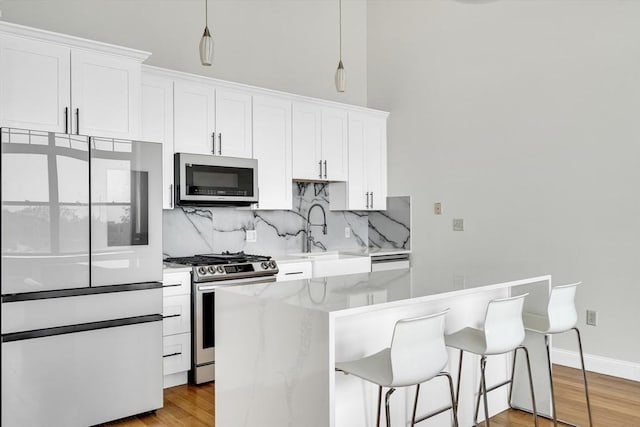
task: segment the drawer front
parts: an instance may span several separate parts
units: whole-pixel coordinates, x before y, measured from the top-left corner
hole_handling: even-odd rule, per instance
[[[163,337],[163,374],[168,375],[189,370],[191,366],[191,334],[188,333],[181,334]]]
[[[176,296],[163,297],[163,336],[165,336],[190,332],[190,307],[191,299],[190,295],[180,295]]]
[[[279,282],[295,280],[308,279],[312,278],[312,265],[310,261],[304,262],[284,263],[278,265],[279,271],[275,279]]]
[[[189,272],[182,272],[178,273],[163,273],[163,296],[171,296],[176,295],[191,294],[191,276]]]

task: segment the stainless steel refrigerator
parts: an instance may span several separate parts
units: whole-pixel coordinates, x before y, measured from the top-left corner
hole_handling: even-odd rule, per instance
[[[2,426],[89,426],[162,407],[162,177],[161,144],[16,129],[2,128],[0,132],[2,164],[1,210]]]

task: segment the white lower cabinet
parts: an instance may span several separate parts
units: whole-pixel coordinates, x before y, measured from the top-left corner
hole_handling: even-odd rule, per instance
[[[188,383],[188,372],[191,367],[191,315],[190,311],[191,303],[190,272],[165,272],[163,276],[163,363],[164,387],[166,388]]]

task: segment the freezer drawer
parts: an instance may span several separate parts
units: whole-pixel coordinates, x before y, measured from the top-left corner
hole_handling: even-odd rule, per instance
[[[87,331],[11,341],[2,343],[2,425],[27,427],[49,425],[54,426],[85,427],[163,407],[162,323],[158,314],[157,320],[125,326],[106,327]]]

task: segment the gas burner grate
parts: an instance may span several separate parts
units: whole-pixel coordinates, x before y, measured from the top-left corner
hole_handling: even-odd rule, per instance
[[[238,263],[267,261],[271,259],[269,256],[246,254],[242,251],[233,253],[226,251],[219,254],[199,254],[187,257],[173,257],[165,258],[163,261],[178,264],[196,266],[208,265],[229,264]]]

